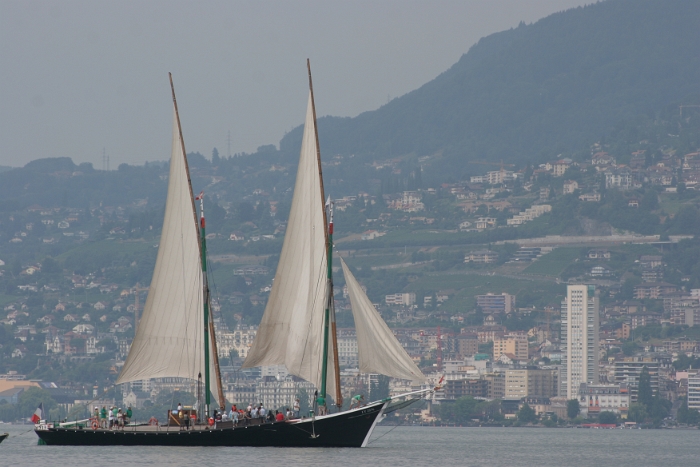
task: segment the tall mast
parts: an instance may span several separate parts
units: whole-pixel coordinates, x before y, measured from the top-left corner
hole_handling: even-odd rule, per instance
[[[205,409],[205,414],[207,418],[209,417],[210,395],[210,376],[209,353],[209,336],[211,331],[213,349],[216,345],[214,339],[213,326],[213,322],[210,323],[209,312],[209,291],[206,270],[206,254],[205,225],[203,207],[203,200],[202,202],[201,225],[201,235],[197,236],[201,255],[201,259],[204,288],[204,326],[203,330],[204,336],[205,383],[205,396],[206,400]],[[193,192],[191,178],[187,159],[186,152],[177,103],[174,88],[172,74],[169,72],[169,77],[177,125],[189,190],[195,230],[200,234],[200,223],[197,218],[195,199]],[[215,360],[219,393],[220,398],[223,404],[223,392],[221,386],[221,381],[218,364],[218,355],[215,354]]]
[[[333,288],[332,280],[331,280],[328,297],[329,316],[331,325],[331,336],[334,360],[336,393],[335,402],[338,409],[341,410],[343,402],[341,386],[338,356],[337,332],[335,314]],[[329,244],[327,256],[328,256],[328,277],[332,277],[332,259],[333,235],[334,231],[333,222],[333,209],[334,205],[329,196],[328,203],[329,221],[328,228]]]
[[[200,219],[201,243],[202,247],[201,252],[201,257],[204,288],[204,304],[205,322],[209,332],[209,339],[211,343],[211,350],[215,373],[215,382],[216,382],[219,407],[224,408],[225,404],[225,398],[222,386],[217,344],[213,316],[211,312],[211,296],[208,284],[207,267],[206,234],[205,230],[206,226],[203,201],[205,193],[201,192],[195,199],[200,199]],[[205,352],[207,348],[207,333],[205,333]],[[207,362],[206,366],[205,375],[209,370],[209,366]],[[205,362],[208,358],[208,351],[205,355]],[[211,381],[208,376],[206,381]]]
[[[205,414],[207,419],[209,418],[210,400],[210,373],[209,350],[210,319],[209,312],[209,291],[207,277],[206,254],[206,243],[205,222],[203,200],[203,192],[194,199],[200,200],[200,211],[201,215],[200,228],[201,261],[204,289],[204,349],[205,371]]]
[[[192,206],[192,210],[194,226],[197,231],[199,230],[192,186],[191,179],[186,153],[183,135],[182,136],[182,131],[177,103],[173,83],[172,74],[169,73],[172,95],[177,123],[182,152],[188,184]]]
[[[215,382],[217,386],[217,390],[219,401],[219,405],[222,410],[224,409],[226,399],[223,391],[222,382],[218,352],[218,348],[213,318],[210,313],[209,327],[211,338],[211,348],[214,361],[215,377]],[[207,297],[207,301],[210,306],[210,295],[208,292]]]
[[[326,402],[326,392],[328,372],[328,362],[329,338],[331,338],[334,351],[335,372],[334,377],[337,383],[336,403],[342,405],[342,395],[339,380],[339,376],[337,356],[337,339],[334,320],[332,330],[331,327],[331,322],[333,291],[332,270],[332,226],[329,233],[328,220],[325,206],[322,206],[323,213],[324,233],[327,256],[327,286],[328,293],[324,315],[323,338],[322,371],[321,386],[318,401],[320,406],[325,406]],[[326,199],[325,194],[323,181],[316,113],[312,79],[309,59],[307,59],[307,66],[315,135],[317,159],[321,197],[322,202]]]

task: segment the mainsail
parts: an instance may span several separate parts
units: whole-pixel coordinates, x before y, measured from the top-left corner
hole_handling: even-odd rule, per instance
[[[322,372],[324,311],[328,297],[326,237],[324,214],[324,196],[322,192],[312,100],[310,92],[295,188],[283,246],[271,293],[255,339],[242,367],[247,368],[264,365],[284,364],[289,372],[315,384],[320,388]],[[336,371],[332,346],[328,353],[328,375],[334,375]],[[328,377],[327,382],[327,393],[336,395],[335,378]]]
[[[163,377],[179,377],[197,380],[200,374],[204,377],[204,349],[203,280],[199,247],[197,220],[195,214],[178,115],[176,106],[174,112],[172,148],[165,215],[156,263],[142,317],[125,363],[116,383]],[[216,375],[212,362],[210,363],[211,374]]]
[[[377,373],[393,377],[424,382],[426,378],[400,344],[390,329],[381,317],[344,261],[341,256],[341,262],[351,304],[356,329],[359,358],[359,370],[364,373]]]

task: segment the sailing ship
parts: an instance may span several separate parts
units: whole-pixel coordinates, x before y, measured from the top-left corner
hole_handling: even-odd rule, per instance
[[[132,445],[330,447],[365,447],[374,428],[383,415],[409,404],[432,389],[418,390],[343,411],[333,295],[333,232],[332,203],[325,201],[310,64],[306,61],[309,72],[309,95],[298,169],[288,224],[273,287],[255,339],[243,366],[284,365],[290,373],[315,384],[318,389],[313,410],[308,417],[271,423],[234,425],[230,422],[212,425],[199,424],[183,432],[180,427],[130,426],[122,430],[102,429],[95,425],[82,427],[78,424],[64,426],[41,421],[34,431],[47,445]],[[225,405],[219,369],[213,320],[209,310],[209,291],[207,279],[205,224],[203,204],[198,217],[193,193],[175,95],[171,77],[174,111],[172,148],[166,209],[156,263],[143,314],[124,366],[115,384],[155,378],[174,377],[204,382],[204,419],[209,420],[211,397],[210,380],[215,380],[220,407]],[[360,371],[423,382],[425,377],[397,340],[341,257],[341,264],[347,285],[357,332]],[[337,410],[329,408],[330,397],[335,403]]]

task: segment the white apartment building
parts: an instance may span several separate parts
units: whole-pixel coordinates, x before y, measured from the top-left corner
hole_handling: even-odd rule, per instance
[[[551,211],[552,208],[551,205],[544,204],[540,205],[534,205],[510,219],[507,220],[507,225],[521,225],[529,221],[531,221],[544,214]]]
[[[582,416],[597,415],[601,412],[607,411],[622,415],[627,415],[631,401],[631,397],[628,388],[626,384],[597,384],[581,383],[579,391],[579,402]]]
[[[567,295],[562,305],[561,342],[562,357],[561,394],[570,399],[578,398],[581,384],[586,383],[598,384],[599,380],[598,354],[599,344],[599,298],[594,286],[582,285],[568,285],[567,290]]]
[[[236,350],[240,358],[246,358],[249,350],[256,335],[257,331],[257,326],[252,326],[248,327],[244,326],[238,326],[236,330],[232,332],[217,332],[217,348],[219,358],[228,358],[231,350]]]
[[[355,335],[339,335],[337,339],[338,347],[338,359],[340,367],[350,367],[355,368],[359,366],[359,359],[357,339]]]
[[[574,180],[567,180],[563,185],[563,194],[572,194],[579,188],[578,183]]]
[[[628,190],[633,188],[633,178],[631,173],[625,170],[619,171],[609,171],[605,172],[606,188],[616,188],[622,190]]]
[[[411,306],[415,303],[416,297],[415,293],[396,293],[398,294],[385,295],[385,303],[388,305]]]
[[[700,371],[694,375],[688,375],[688,384],[687,405],[688,409],[693,409],[700,410]]]
[[[308,404],[312,403],[315,387],[313,383],[302,381],[294,381],[291,377],[283,380],[265,381],[258,382],[256,389],[256,400],[267,408],[274,410],[282,408],[291,408],[295,400],[302,391],[302,388],[306,392],[308,399]]]

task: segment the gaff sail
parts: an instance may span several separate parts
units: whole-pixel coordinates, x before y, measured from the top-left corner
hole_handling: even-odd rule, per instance
[[[322,192],[311,94],[310,92],[298,169],[288,224],[273,287],[262,319],[252,346],[242,368],[284,364],[290,373],[313,383],[320,388],[322,375],[324,311],[328,298],[327,263],[324,211],[324,197]],[[328,375],[334,375],[336,371],[332,346],[328,353]],[[335,378],[327,377],[327,394],[336,394]]]
[[[196,215],[194,209],[179,120],[176,109],[174,109],[172,148],[165,215],[156,263],[142,317],[125,363],[116,384],[153,378],[179,377],[197,380],[199,375],[204,376],[204,349],[203,282]],[[210,363],[210,374],[216,374],[213,363]]]

